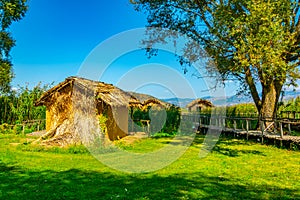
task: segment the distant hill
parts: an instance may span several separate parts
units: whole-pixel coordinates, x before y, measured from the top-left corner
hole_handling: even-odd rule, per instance
[[[223,98],[207,96],[201,98],[203,99],[211,101],[213,104],[218,106],[231,105],[243,103],[251,103],[253,102],[252,97],[248,96],[236,95],[228,97],[227,96],[226,100]],[[161,100],[175,105],[183,108],[187,106],[186,105],[196,99],[188,98],[170,98],[168,99],[161,99]],[[300,96],[300,90],[295,90],[297,91],[285,91],[284,96],[284,100],[288,100],[294,98],[298,96]]]

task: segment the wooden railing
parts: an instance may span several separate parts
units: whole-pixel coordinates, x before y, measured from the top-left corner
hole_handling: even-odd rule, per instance
[[[182,114],[182,120],[187,120],[192,122],[201,129],[202,128],[218,129],[226,131],[230,131],[230,130],[234,131],[239,130],[244,131],[248,134],[249,131],[260,131],[262,135],[267,134],[280,135],[282,138],[286,132],[290,136],[292,132],[292,126],[300,126],[300,119],[290,118],[278,118],[274,119],[268,118],[269,119],[264,119],[257,117],[241,117],[214,115],[205,115],[189,113]]]
[[[41,129],[45,129],[45,121],[47,120],[43,119],[39,119],[37,120],[28,120],[24,121],[21,123],[13,125],[9,124],[7,124],[4,126],[11,127],[9,128],[14,129],[16,127],[21,127],[21,130],[22,134],[25,134],[26,127],[27,128],[35,126],[36,128],[35,127],[34,131],[40,131]]]

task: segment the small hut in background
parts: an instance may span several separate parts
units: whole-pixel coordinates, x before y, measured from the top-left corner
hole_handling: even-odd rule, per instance
[[[156,108],[160,109],[158,108],[167,108],[173,105],[170,105],[172,104],[167,103],[155,98],[151,98],[147,100],[145,100],[142,104],[145,109],[146,109],[150,107]]]
[[[212,103],[210,101],[203,99],[197,99],[191,102],[186,106],[189,112],[200,112],[206,108],[209,108],[214,107]]]
[[[150,95],[146,94],[139,93],[133,92],[128,92],[131,96],[135,97],[139,102],[141,102],[139,106],[142,106],[141,109],[146,109],[150,107],[160,107],[167,108],[171,106],[172,106],[172,104],[162,101]],[[131,105],[133,105],[132,102]]]
[[[99,138],[103,138],[103,133],[101,136],[99,121],[99,117],[105,117],[105,122],[107,130],[107,137],[111,140],[115,140],[127,136],[128,132],[128,119],[129,107],[133,106],[137,107],[141,106],[140,102],[133,96],[112,85],[101,82],[89,80],[77,77],[71,77],[54,87],[42,95],[42,96],[36,104],[38,106],[46,106],[46,129],[47,133],[39,139],[44,143],[53,145],[64,146],[71,144],[92,142]]]

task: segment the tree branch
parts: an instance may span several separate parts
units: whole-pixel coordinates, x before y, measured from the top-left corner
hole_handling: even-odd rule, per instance
[[[259,112],[260,108],[261,110],[261,105],[262,103],[260,98],[254,81],[252,75],[250,68],[248,67],[246,68],[245,66],[245,78],[250,90],[250,92],[252,96],[256,106]]]

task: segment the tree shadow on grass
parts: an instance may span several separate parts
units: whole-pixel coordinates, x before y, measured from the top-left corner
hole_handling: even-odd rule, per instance
[[[216,145],[213,149],[212,152],[218,153],[231,157],[236,157],[241,156],[245,154],[249,154],[262,156],[266,156],[265,154],[260,151],[256,150],[244,150],[234,149],[235,146],[249,146],[257,144],[250,141],[232,139],[224,137],[220,137],[219,140]],[[199,145],[203,144],[204,140],[205,140],[205,136],[201,135],[198,135],[194,138],[186,138],[186,141],[191,141],[191,139],[193,140],[191,144],[189,143],[191,142],[186,142],[186,144],[191,146],[194,147],[199,147]],[[184,138],[181,138],[180,142],[175,140],[171,141],[163,141],[160,143],[164,144],[179,145],[183,145],[184,143]]]
[[[91,199],[128,199],[132,200],[143,199],[235,199],[295,199],[300,198],[299,194],[295,191],[284,188],[280,188],[269,185],[243,185],[235,181],[220,177],[207,176],[200,173],[184,174],[175,174],[168,176],[161,176],[154,174],[126,174],[115,172],[107,172],[87,171],[75,169],[64,171],[30,171],[21,168],[0,163],[0,199]]]
[[[265,154],[259,151],[255,150],[241,150],[228,148],[226,147],[216,146],[213,150],[213,152],[216,152],[222,154],[226,156],[232,157],[236,157],[240,156],[244,154],[249,154],[262,156],[266,156]]]
[[[229,146],[236,146],[240,145],[251,146],[256,144],[258,143],[254,143],[254,142],[241,139],[239,139],[227,137],[220,135],[219,139],[218,137],[218,143],[216,144],[225,144]],[[193,145],[195,145],[202,144],[204,141],[206,136],[204,135],[196,135],[195,139],[194,137]]]

